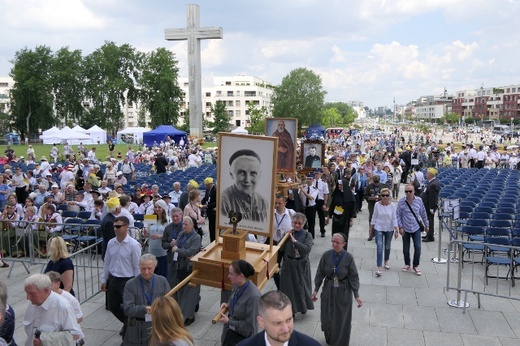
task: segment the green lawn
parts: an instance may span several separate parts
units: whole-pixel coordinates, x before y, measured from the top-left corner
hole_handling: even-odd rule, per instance
[[[36,144],[32,144],[35,151],[35,160],[40,161],[41,156],[45,155],[49,161],[50,159],[49,155],[51,148],[52,150],[52,145]],[[90,150],[93,146],[96,147],[96,157],[101,161],[106,161],[108,154],[108,144],[103,144],[101,145],[84,145]],[[135,145],[117,144],[115,150],[115,156],[117,156],[117,152],[120,150],[123,158],[129,147],[132,147],[135,153],[141,149],[141,147]],[[24,144],[14,145],[11,146],[15,153],[18,157],[23,156],[27,159],[27,150],[28,146]],[[217,142],[206,142],[201,146],[204,148],[217,147]],[[58,145],[58,150],[61,155],[63,151],[63,145]],[[7,147],[7,145],[2,145],[0,151],[1,155]],[[72,146],[73,150],[77,153],[77,146]]]
[[[50,162],[49,154],[52,148],[52,145],[36,144],[32,144],[35,151],[35,160],[40,161],[41,156],[45,155]],[[96,147],[96,157],[101,161],[106,161],[106,157],[108,156],[108,144],[103,144],[99,145],[84,145],[89,151],[92,147]],[[27,159],[27,150],[28,146],[24,144],[19,145],[13,145],[11,146],[15,153],[18,157],[23,156]],[[128,151],[128,147],[132,147],[136,153],[140,148],[134,145],[129,145],[117,144],[115,150],[115,157],[118,151],[121,151],[123,158],[127,151]],[[58,149],[61,156],[63,150],[63,145],[58,145]],[[2,144],[0,152],[3,155],[4,150],[8,147]],[[77,153],[77,146],[72,146],[75,153]]]

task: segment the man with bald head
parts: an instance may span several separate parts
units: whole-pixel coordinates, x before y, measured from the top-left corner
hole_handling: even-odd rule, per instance
[[[230,175],[234,183],[222,192],[221,197],[220,211],[222,216],[228,217],[230,211],[239,211],[242,215],[242,219],[247,221],[264,222],[267,218],[267,204],[263,197],[255,191],[262,173],[261,166],[261,159],[257,153],[248,149],[241,149],[232,154],[229,160],[229,165]]]

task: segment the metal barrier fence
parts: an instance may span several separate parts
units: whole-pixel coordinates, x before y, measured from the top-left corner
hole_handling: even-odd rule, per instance
[[[452,256],[451,260],[447,260],[447,278],[446,291],[452,290],[456,290],[456,299],[449,301],[448,304],[453,307],[463,308],[463,314],[470,304],[467,301],[468,293],[472,293],[477,296],[478,307],[480,308],[480,295],[502,298],[511,299],[520,301],[520,292],[515,288],[514,255],[520,253],[520,248],[508,245],[501,245],[471,241],[453,240],[448,243],[448,251]],[[487,258],[490,248],[501,253],[503,260],[501,265],[490,264],[493,268],[489,272]]]
[[[3,255],[2,259],[11,263],[7,277],[10,277],[14,268],[18,264],[22,265],[30,276],[30,266],[41,266],[40,272],[43,272],[49,260],[47,254],[47,243],[52,237],[61,236],[67,244],[71,259],[74,265],[74,289],[77,299],[82,303],[92,298],[100,292],[100,282],[103,265],[101,257],[102,236],[99,229],[99,223],[81,222],[66,222],[59,224],[54,223],[19,221],[0,220],[1,229],[0,246]],[[131,230],[137,240],[141,243],[142,233],[140,228],[132,227]],[[49,230],[55,231],[49,234]],[[4,226],[9,223],[9,227]]]

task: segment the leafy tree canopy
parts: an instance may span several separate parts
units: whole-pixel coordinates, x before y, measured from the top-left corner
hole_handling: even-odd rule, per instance
[[[229,132],[230,126],[231,116],[227,113],[225,102],[218,99],[211,108],[211,112],[213,113],[214,121],[209,124],[213,129],[211,133],[216,134],[220,132]]]
[[[281,84],[274,89],[274,93],[272,101],[274,117],[295,117],[299,119],[298,124],[299,127],[312,125],[320,122],[321,111],[324,105],[324,99],[326,92],[323,88],[321,78],[312,71],[305,68],[299,68],[292,71],[286,76],[282,80]]]

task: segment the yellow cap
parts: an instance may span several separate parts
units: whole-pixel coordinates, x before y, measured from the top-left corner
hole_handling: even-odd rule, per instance
[[[188,185],[196,189],[200,188],[199,187],[199,184],[194,180],[193,179],[189,181]]]
[[[204,185],[213,184],[214,180],[212,177],[208,177],[204,179]]]
[[[435,168],[431,167],[427,169],[427,172],[435,176],[439,173],[438,172]]]
[[[112,209],[120,205],[120,203],[119,199],[120,198],[114,197],[107,199],[106,206],[111,209]]]

